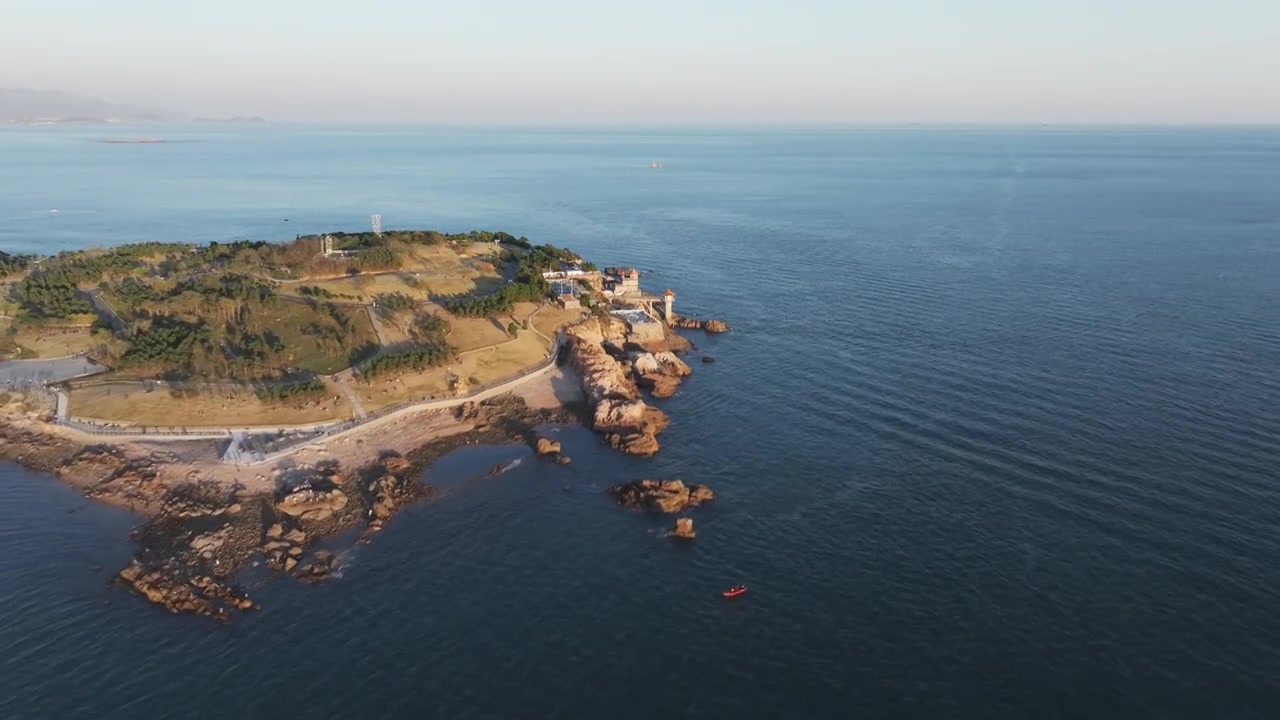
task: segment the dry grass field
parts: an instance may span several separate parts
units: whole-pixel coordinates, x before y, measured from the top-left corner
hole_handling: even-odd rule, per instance
[[[490,252],[469,249],[462,254],[447,246],[407,246],[403,269],[399,271],[359,275],[286,284],[279,287],[280,293],[301,296],[301,287],[318,287],[336,295],[337,299],[369,302],[378,294],[402,293],[421,301],[436,297],[494,292],[502,286],[501,272],[493,264],[470,256]]]
[[[352,387],[365,410],[372,411],[406,400],[417,400],[436,395],[448,395],[454,392],[450,377],[455,374],[469,387],[505,378],[542,362],[550,348],[550,342],[531,330],[521,330],[514,340],[489,319],[451,318],[454,331],[448,341],[462,352],[458,359],[446,367],[377,378],[367,383],[354,381]],[[558,308],[544,307],[533,320],[535,325],[542,325],[542,314],[555,311],[547,321],[549,330],[554,331],[557,317],[561,322],[578,317],[578,313],[566,313]],[[532,303],[520,303],[512,314],[518,319],[527,319],[536,306]],[[511,317],[502,317],[502,321],[510,321]]]
[[[139,426],[236,427],[258,425],[295,425],[350,418],[353,414],[349,404],[336,388],[331,388],[331,395],[316,401],[264,403],[250,391],[207,390],[177,394],[163,387],[147,392],[143,383],[115,382],[74,387],[69,393],[69,413],[75,417]]]
[[[69,329],[41,329],[37,327],[23,326],[14,336],[13,341],[29,350],[22,355],[23,358],[50,358],[76,354],[86,351],[97,344],[87,328],[77,330]]]

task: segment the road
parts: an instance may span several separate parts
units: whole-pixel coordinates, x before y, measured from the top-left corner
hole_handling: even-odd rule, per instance
[[[75,356],[68,356],[60,358],[0,361],[0,387],[27,387],[53,384],[79,377],[104,372],[105,367],[91,363],[83,357]]]

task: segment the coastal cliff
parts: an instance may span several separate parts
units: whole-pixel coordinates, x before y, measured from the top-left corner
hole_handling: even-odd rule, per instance
[[[569,360],[579,379],[592,410],[592,426],[613,447],[631,455],[648,456],[655,454],[660,448],[656,436],[668,427],[669,419],[661,410],[648,405],[641,399],[640,390],[623,365],[605,349],[608,319],[591,319],[567,329],[567,351]]]

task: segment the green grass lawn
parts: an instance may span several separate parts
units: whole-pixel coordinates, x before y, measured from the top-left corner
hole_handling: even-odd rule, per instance
[[[327,316],[324,310],[313,310],[301,303],[283,301],[277,307],[253,316],[248,325],[255,330],[269,329],[277,335],[288,349],[290,363],[302,369],[322,374],[331,374],[346,368],[363,357],[360,353],[361,348],[377,345],[377,336],[364,308],[339,306],[337,312],[349,320],[352,330],[342,344],[326,343],[305,329],[319,317]]]

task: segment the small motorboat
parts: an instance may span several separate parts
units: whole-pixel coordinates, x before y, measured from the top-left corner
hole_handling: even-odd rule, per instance
[[[747,592],[747,587],[744,585],[737,585],[722,592],[722,596],[725,598],[731,598],[739,596]]]

